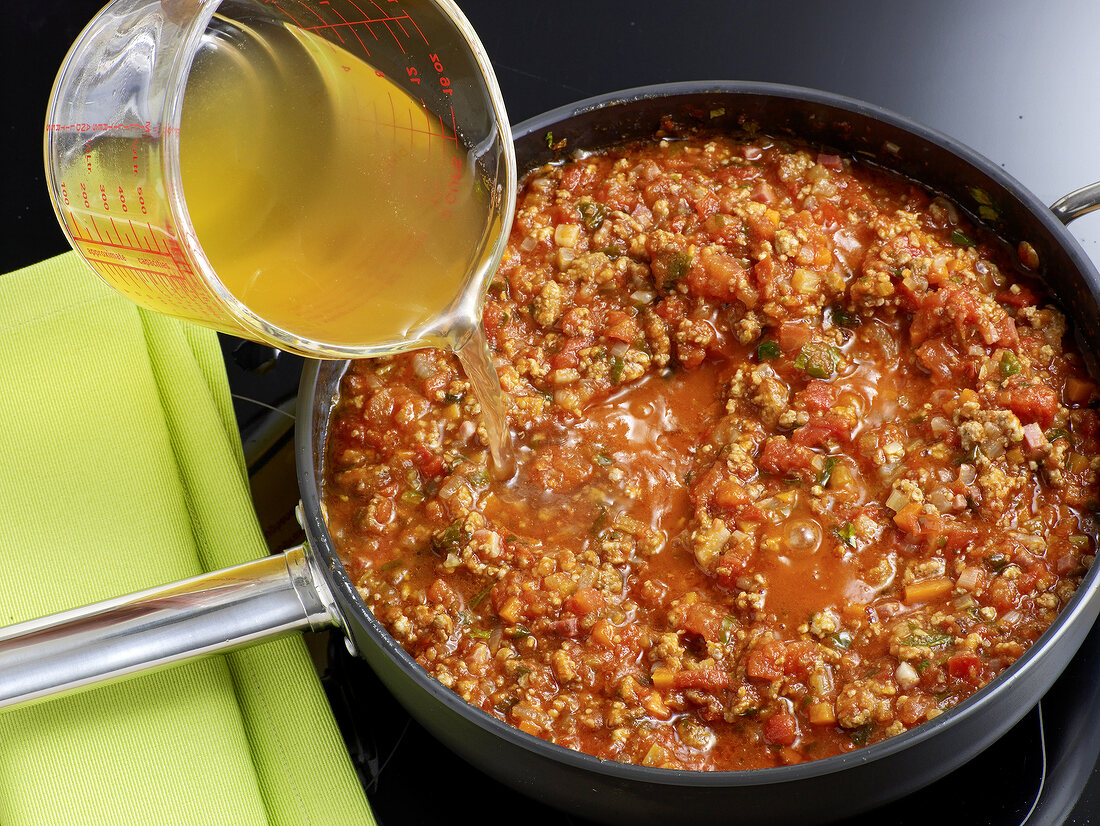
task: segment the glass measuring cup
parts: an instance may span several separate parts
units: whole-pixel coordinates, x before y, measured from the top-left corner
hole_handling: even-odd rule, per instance
[[[515,163],[507,116],[488,58],[468,21],[451,0],[114,0],[92,20],[69,51],[51,93],[45,136],[47,183],[59,221],[71,244],[108,284],[148,308],[303,355],[340,358],[381,355],[424,345],[459,347],[478,324],[481,302],[504,245],[515,198]]]

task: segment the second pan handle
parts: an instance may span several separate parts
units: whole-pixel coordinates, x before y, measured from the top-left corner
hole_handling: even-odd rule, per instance
[[[1080,188],[1069,193],[1056,201],[1050,208],[1057,218],[1064,224],[1068,224],[1073,220],[1100,208],[1100,181]]]

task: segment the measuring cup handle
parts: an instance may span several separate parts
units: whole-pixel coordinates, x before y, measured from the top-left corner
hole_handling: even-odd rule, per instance
[[[194,657],[238,647],[293,630],[317,630],[341,623],[331,593],[302,545],[279,554],[171,584],[0,629],[0,708],[43,698],[171,664]]]

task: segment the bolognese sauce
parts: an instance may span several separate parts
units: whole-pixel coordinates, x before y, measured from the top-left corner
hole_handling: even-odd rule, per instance
[[[690,770],[732,770],[790,764],[849,751],[918,726],[974,693],[1022,655],[1071,597],[1095,554],[1099,420],[1096,389],[1058,311],[1035,276],[1035,253],[1025,244],[1014,250],[973,225],[953,203],[849,157],[763,137],[670,132],[653,139],[536,168],[523,180],[509,245],[485,301],[484,323],[506,397],[518,471],[511,481],[494,480],[477,402],[452,355],[431,349],[349,365],[330,423],[324,501],[330,531],[367,606],[427,672],[477,707],[536,736],[610,760]]]

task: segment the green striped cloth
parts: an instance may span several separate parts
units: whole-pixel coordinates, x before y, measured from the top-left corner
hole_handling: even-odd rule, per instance
[[[0,532],[6,548],[0,586],[0,624],[9,624],[253,559],[268,553],[252,504],[217,335],[141,309],[102,284],[73,252],[0,277]],[[300,634],[67,696],[0,712],[0,826],[229,825],[332,826],[375,823]]]

